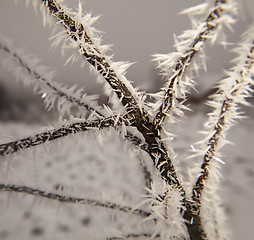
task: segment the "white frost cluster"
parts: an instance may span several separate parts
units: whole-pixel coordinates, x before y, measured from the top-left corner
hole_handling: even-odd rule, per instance
[[[202,225],[209,239],[213,239],[230,240],[233,238],[232,237],[227,224],[227,220],[225,212],[225,207],[219,193],[220,189],[220,184],[222,176],[221,171],[221,164],[215,161],[211,164],[209,168],[210,172],[210,175],[205,185],[204,194],[201,200],[202,204],[200,214],[202,222]]]
[[[183,207],[181,202],[182,198],[180,195],[179,190],[175,189],[168,185],[164,182],[160,183],[153,182],[151,188],[152,189],[147,189],[148,193],[146,202],[148,202],[151,210],[151,214],[146,220],[152,221],[156,221],[153,234],[152,239],[159,235],[161,240],[178,239],[188,239],[188,235],[185,223],[183,218],[179,211]]]

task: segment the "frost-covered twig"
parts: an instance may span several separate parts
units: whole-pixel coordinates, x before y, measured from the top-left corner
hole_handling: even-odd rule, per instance
[[[105,118],[100,120],[84,121],[78,122],[67,125],[63,125],[62,127],[40,133],[35,135],[10,142],[2,144],[0,144],[0,156],[2,156],[21,151],[21,150],[33,147],[53,140],[73,134],[90,130],[98,130],[110,127],[115,127],[115,122],[116,116]],[[127,133],[125,136],[133,145],[147,152],[148,152],[148,147],[146,143],[143,143],[141,139],[127,131]],[[147,171],[144,169],[144,173]],[[146,169],[144,165],[143,168]]]
[[[145,183],[145,187],[147,188],[151,188],[152,181],[152,177],[151,173],[148,169],[147,167],[142,160],[140,156],[138,156],[140,165],[141,165],[143,172],[144,179]]]
[[[141,138],[138,137],[132,134],[131,132],[127,131],[125,136],[127,140],[128,139],[130,141],[136,146],[148,153],[149,153],[149,151],[148,144],[142,141]]]
[[[155,55],[155,60],[158,61],[158,68],[160,68],[163,76],[167,77],[167,82],[163,88],[163,90],[159,95],[159,99],[155,106],[158,111],[154,119],[154,123],[158,129],[165,120],[168,115],[171,117],[169,121],[174,121],[174,115],[182,116],[183,114],[182,110],[187,108],[182,104],[186,99],[186,94],[191,87],[194,87],[193,76],[191,72],[187,72],[191,64],[197,72],[200,64],[193,59],[197,55],[201,55],[201,60],[204,61],[204,54],[203,50],[206,40],[209,39],[213,42],[215,41],[222,24],[229,26],[234,23],[234,19],[230,15],[231,13],[236,11],[235,3],[231,0],[216,0],[214,6],[210,6],[208,2],[186,10],[182,12],[185,13],[194,15],[201,14],[208,14],[206,20],[200,23],[195,22],[193,18],[194,25],[194,29],[186,31],[175,40],[175,44],[177,52],[165,55],[166,54],[161,54]]]
[[[83,90],[74,89],[74,87],[69,89],[56,83],[52,81],[53,73],[44,67],[36,67],[36,63],[38,63],[38,59],[33,58],[25,54],[20,51],[15,51],[9,46],[3,42],[0,42],[0,50],[4,51],[8,55],[7,58],[11,58],[7,65],[10,70],[13,70],[13,73],[26,84],[32,84],[37,92],[43,96],[47,110],[53,109],[56,101],[57,103],[57,107],[60,113],[70,112],[70,109],[74,106],[80,107],[80,110],[85,110],[97,117],[101,118],[105,116],[104,115],[101,110],[96,104],[95,100],[95,96],[89,96],[85,94]],[[81,111],[78,112],[81,114]]]
[[[59,3],[63,1],[53,0],[41,0],[43,5],[47,8],[50,13],[57,19],[58,23],[63,25],[66,30],[64,31],[69,35],[69,39],[74,41],[79,49],[80,54],[90,63],[107,82],[118,97],[130,116],[135,115],[134,120],[136,120],[137,116],[141,114],[139,104],[139,95],[129,82],[125,77],[124,74],[122,74],[114,68],[114,64],[108,56],[104,54],[105,50],[103,48],[100,43],[101,39],[94,36],[96,30],[89,26],[96,20],[92,19],[90,15],[82,16],[82,6],[80,2],[79,9],[78,13],[73,13],[63,6]],[[118,68],[121,68],[121,64],[117,63]],[[47,13],[43,16],[47,18]]]
[[[209,116],[209,120],[205,125],[208,129],[203,133],[206,135],[205,140],[198,142],[200,148],[195,150],[197,156],[203,156],[203,160],[201,168],[201,172],[193,188],[192,197],[190,205],[191,210],[199,216],[202,209],[206,207],[201,203],[205,188],[209,188],[207,182],[208,178],[213,178],[209,180],[214,189],[220,177],[217,167],[211,165],[216,163],[216,162],[225,164],[220,158],[219,150],[226,144],[226,132],[231,126],[235,124],[236,120],[242,118],[238,105],[241,104],[248,105],[246,98],[250,97],[253,90],[254,80],[253,82],[254,70],[254,28],[246,30],[248,31],[243,35],[243,42],[240,48],[236,49],[239,55],[234,61],[237,65],[227,72],[226,71],[227,77],[220,82],[217,93],[213,95],[213,100],[207,103],[215,109]]]
[[[80,52],[87,60],[104,78],[115,92],[123,105],[127,111],[126,115],[131,125],[135,126],[145,139],[146,143],[148,144],[149,154],[153,161],[155,166],[159,169],[163,179],[167,181],[169,185],[175,185],[180,191],[183,196],[185,192],[177,176],[171,157],[168,153],[166,148],[160,139],[161,138],[154,126],[150,121],[148,117],[148,113],[139,104],[140,100],[139,95],[127,80],[124,75],[119,75],[117,70],[115,70],[114,65],[110,58],[103,54],[101,50],[100,40],[94,37],[94,30],[90,26],[94,21],[89,15],[82,16],[82,8],[80,4],[78,13],[72,13],[64,7],[60,5],[58,0],[42,0],[42,2],[53,16],[58,20],[58,23],[63,25],[66,30],[64,32],[69,35],[70,40],[74,41]],[[122,67],[118,64],[117,64],[120,69]],[[45,16],[47,20],[47,13]]]
[[[84,198],[80,198],[67,196],[49,192],[25,186],[19,186],[11,184],[12,185],[6,184],[0,184],[0,191],[13,192],[22,193],[53,200],[66,203],[81,204],[98,207],[108,208],[109,209],[116,210],[127,213],[137,215],[142,217],[146,217],[150,215],[150,213],[142,210],[141,209],[137,209],[133,210],[133,208],[126,206],[122,206],[118,204],[106,201],[104,202],[92,199]]]
[[[30,56],[26,55],[21,51],[15,51],[9,46],[2,42],[0,42],[0,49],[7,53],[11,59],[11,61],[8,61],[8,68],[14,72],[17,77],[24,81],[24,85],[32,83],[31,84],[38,93],[41,94],[44,99],[46,107],[49,110],[53,108],[56,101],[57,103],[57,108],[61,113],[70,112],[71,106],[76,106],[80,107],[80,110],[84,109],[94,116],[100,118],[105,118],[105,113],[99,107],[94,100],[96,96],[88,96],[81,90],[68,89],[53,82],[51,78],[53,74],[46,72],[46,68],[42,67],[43,66],[38,67],[38,70],[35,70],[38,59],[35,59]],[[127,131],[125,137],[129,140],[135,145],[141,148],[142,150],[147,151],[147,144],[143,143],[141,139]],[[79,110],[79,118],[82,114]],[[45,74],[38,74],[42,71]],[[39,87],[39,91],[37,90]]]
[[[216,172],[213,168],[213,163],[220,162],[219,150],[225,141],[225,132],[240,115],[237,112],[237,103],[246,103],[245,99],[253,89],[249,88],[253,83],[253,71],[252,67],[254,60],[254,42],[244,45],[240,51],[241,52],[248,47],[248,57],[241,55],[240,59],[246,60],[226,74],[229,76],[220,85],[211,105],[216,109],[210,116],[208,124],[208,134],[203,145],[198,145],[202,148],[196,152],[203,157],[203,162],[200,175],[193,190],[193,195],[188,198],[175,167],[175,153],[166,142],[167,138],[173,138],[166,131],[163,125],[167,116],[174,123],[176,114],[182,116],[185,108],[183,102],[187,99],[186,94],[190,88],[194,87],[193,76],[204,63],[204,45],[207,40],[215,41],[219,32],[223,25],[229,26],[235,21],[231,16],[235,9],[235,0],[207,0],[205,3],[189,9],[183,12],[191,15],[194,28],[183,33],[175,41],[177,52],[167,55],[155,55],[164,76],[168,80],[162,91],[157,96],[160,100],[148,111],[148,104],[144,104],[144,99],[131,85],[127,80],[124,73],[128,64],[113,63],[112,58],[105,54],[105,47],[101,45],[101,35],[91,26],[96,19],[89,14],[83,15],[81,3],[76,14],[63,5],[63,0],[33,0],[34,3],[42,3],[41,9],[44,16],[44,21],[49,21],[52,15],[57,19],[56,24],[64,26],[64,30],[51,38],[55,38],[55,44],[65,39],[64,48],[66,42],[71,42],[68,46],[76,48],[79,52],[94,68],[97,73],[107,82],[122,104],[121,108],[112,110],[109,118],[104,118],[103,114],[97,114],[98,119],[94,121],[82,121],[66,125],[60,128],[47,131],[33,136],[9,143],[0,145],[0,155],[4,155],[37,145],[72,134],[91,129],[97,130],[108,127],[112,127],[137,146],[146,151],[158,170],[160,175],[164,181],[158,181],[158,187],[162,182],[162,187],[156,190],[151,183],[151,174],[144,165],[143,168],[147,189],[146,202],[150,212],[144,212],[137,214],[145,217],[149,215],[148,220],[153,220],[154,231],[151,235],[149,230],[141,230],[136,233],[117,235],[108,239],[140,239],[149,238],[154,239],[158,237],[163,240],[174,239],[189,239],[193,240],[216,239],[210,235],[209,222],[204,220],[201,210],[207,210],[208,191],[211,181],[216,180]],[[26,193],[65,202],[80,202],[82,198],[72,198],[27,187],[1,184],[0,190]],[[23,61],[22,57],[12,54],[16,59],[29,74],[34,74],[36,79],[43,78]],[[217,209],[209,220],[214,223],[212,229],[217,233],[220,225],[217,219],[219,215]],[[61,96],[65,93],[61,87],[59,92],[51,82],[43,79],[47,86]],[[196,21],[194,16],[200,14],[205,17],[203,22]],[[117,207],[109,203],[102,207],[112,208]],[[66,93],[64,96],[67,101],[74,102],[68,98],[70,94]],[[87,110],[93,111],[91,104],[88,104]],[[217,201],[208,206],[217,207]],[[128,212],[131,208],[123,207],[124,211]],[[3,50],[11,52],[10,50],[2,46]],[[156,115],[151,118],[150,113]],[[220,234],[216,234],[218,239]]]
[[[204,142],[200,142],[204,148],[198,149],[196,150],[199,155],[206,149],[203,160],[202,167],[201,165],[202,172],[195,185],[193,192],[193,197],[196,202],[200,204],[200,197],[201,197],[205,182],[209,175],[209,165],[213,160],[223,163],[219,156],[218,150],[226,143],[225,136],[226,131],[234,124],[236,119],[242,118],[241,114],[238,110],[238,105],[243,104],[248,105],[246,98],[250,97],[253,91],[252,87],[254,83],[253,79],[254,69],[254,30],[249,28],[243,38],[248,38],[238,50],[240,56],[234,61],[239,64],[226,73],[227,77],[221,81],[218,87],[218,92],[213,97],[213,101],[207,103],[215,109],[209,116],[209,120],[206,124],[208,134],[205,138]]]
[[[110,237],[106,239],[109,240],[115,240],[130,239],[134,239],[132,238],[138,239],[151,238],[152,235],[148,233],[144,233],[136,234],[132,233],[134,234],[130,234],[124,235],[120,237]],[[159,235],[155,237],[155,239],[159,237]]]
[[[3,156],[12,153],[20,151],[24,149],[30,148],[59,138],[67,136],[71,134],[75,134],[81,132],[87,131],[93,129],[97,129],[97,130],[110,127],[113,127],[115,122],[115,118],[114,117],[110,117],[102,120],[84,121],[74,123],[67,125],[62,126],[62,127],[47,131],[25,138],[11,142],[3,144],[0,145],[0,156],[2,155]]]
[[[152,238],[160,234],[162,240],[171,239],[185,239],[188,235],[187,230],[185,225],[185,221],[182,217],[182,213],[184,209],[183,202],[183,196],[180,195],[177,189],[172,186],[170,186],[164,182],[162,184],[155,182],[153,182],[150,189],[147,189],[148,193],[144,202],[144,203],[148,203],[149,208],[151,213],[147,220],[151,220],[155,221],[155,225],[153,233]],[[194,238],[194,236],[190,234],[190,238],[196,240],[200,238]]]

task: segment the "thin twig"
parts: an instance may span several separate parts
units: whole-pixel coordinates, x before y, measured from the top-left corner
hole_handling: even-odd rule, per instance
[[[139,234],[128,234],[121,237],[110,237],[106,239],[109,240],[116,240],[127,239],[140,238],[144,239],[145,238],[151,238],[152,235],[148,233],[143,233]],[[159,235],[155,237],[156,238],[160,237],[159,236]]]
[[[245,98],[248,97],[248,93],[253,90],[251,90],[250,85],[253,84],[253,74],[251,70],[253,66],[254,62],[254,42],[252,42],[251,48],[247,56],[247,59],[244,64],[243,69],[239,74],[239,79],[227,79],[227,84],[230,80],[234,81],[230,90],[227,86],[225,90],[222,83],[219,87],[219,91],[214,95],[216,106],[214,115],[217,116],[216,111],[218,108],[217,103],[221,102],[221,107],[218,116],[217,122],[213,119],[211,120],[212,124],[215,121],[214,129],[211,130],[213,134],[209,139],[206,145],[207,149],[203,157],[203,161],[201,167],[202,171],[197,180],[193,188],[192,193],[191,200],[188,202],[186,202],[186,210],[183,216],[189,222],[186,222],[189,232],[197,232],[200,227],[200,223],[196,216],[200,216],[201,204],[201,198],[204,192],[205,184],[210,175],[210,171],[209,167],[216,157],[217,152],[222,139],[225,138],[224,133],[229,129],[231,121],[238,116],[236,111],[236,107],[237,103],[245,103]],[[202,239],[206,239],[204,232],[202,232]],[[237,72],[234,72],[233,76],[236,76]],[[219,102],[216,101],[216,98],[219,99]],[[233,107],[233,113],[230,112]],[[242,96],[240,97],[240,93]]]
[[[202,171],[196,182],[196,183],[193,189],[192,199],[196,202],[197,211],[200,207],[202,193],[205,185],[205,181],[209,178],[209,166],[215,157],[216,152],[218,147],[219,141],[222,137],[223,132],[225,132],[226,124],[229,117],[226,113],[229,112],[231,107],[235,104],[233,99],[238,93],[240,89],[242,84],[245,80],[246,71],[242,70],[240,74],[241,79],[235,79],[236,84],[231,92],[231,97],[226,94],[222,89],[217,92],[214,96],[219,95],[224,96],[225,99],[222,102],[221,109],[219,115],[218,120],[215,125],[214,129],[214,133],[210,139],[209,139],[207,144],[208,148],[203,158],[203,162],[201,167]],[[247,75],[249,75],[249,72],[252,67],[254,63],[254,42],[252,42],[251,48],[247,56],[247,59],[245,63],[245,67],[247,71]]]
[[[123,105],[127,111],[128,120],[132,126],[136,127],[144,137],[149,149],[149,154],[155,165],[159,170],[163,179],[168,182],[169,185],[173,185],[180,190],[182,195],[186,194],[178,178],[174,167],[165,147],[160,140],[160,136],[154,126],[149,120],[148,115],[144,109],[140,110],[137,100],[132,93],[122,81],[118,77],[106,59],[96,47],[86,31],[85,27],[81,24],[77,24],[62,8],[55,0],[42,0],[42,2],[48,9],[51,14],[56,17],[60,24],[62,24],[66,29],[71,39],[79,43],[80,49],[83,55],[91,65],[95,67],[97,71],[101,74],[110,85],[117,95]],[[81,45],[83,41],[89,46],[85,48]],[[159,155],[159,161],[155,158]]]
[[[85,103],[80,99],[78,99],[74,96],[72,96],[68,94],[59,88],[44,77],[40,75],[37,71],[33,70],[17,53],[12,51],[9,47],[5,45],[0,42],[0,49],[4,51],[14,58],[22,68],[26,70],[29,74],[33,76],[33,78],[40,81],[52,90],[56,94],[60,97],[64,98],[68,101],[78,106],[87,110],[92,113],[97,117],[101,118],[105,117],[102,113]]]
[[[207,37],[212,32],[216,29],[219,24],[214,21],[220,17],[223,11],[222,4],[226,4],[227,0],[216,0],[215,4],[215,8],[208,16],[205,21],[206,23],[206,28],[194,39],[192,43],[186,51],[184,55],[179,58],[176,62],[176,65],[172,76],[169,77],[168,81],[170,84],[165,90],[165,94],[163,100],[163,102],[160,107],[158,112],[155,117],[153,122],[158,129],[164,122],[168,112],[169,112],[173,105],[174,98],[175,94],[173,90],[175,86],[183,77],[183,76],[190,65],[194,57],[198,52],[195,47],[199,44],[205,45],[204,44],[208,38]]]
[[[20,151],[21,150],[29,148],[63,137],[67,136],[71,134],[75,134],[80,132],[84,132],[93,129],[97,129],[97,130],[114,126],[114,117],[107,117],[109,118],[95,120],[91,121],[86,121],[74,123],[69,125],[65,125],[59,128],[47,131],[25,138],[11,142],[3,144],[0,145],[0,156],[2,156],[16,152]]]
[[[71,39],[79,43],[80,51],[86,59],[98,72],[108,83],[121,101],[122,105],[126,107],[127,111],[130,116],[135,115],[133,116],[141,115],[138,102],[126,85],[119,77],[105,57],[100,51],[99,49],[95,47],[93,40],[88,34],[85,28],[82,24],[77,24],[73,18],[66,13],[65,13],[63,8],[54,0],[42,0],[42,3],[47,7],[49,11],[65,28]],[[83,40],[89,47],[85,47],[81,44]]]
[[[141,210],[142,209],[137,209],[133,210],[133,208],[126,206],[122,206],[118,204],[106,201],[104,202],[92,199],[82,198],[71,197],[63,195],[53,193],[45,191],[38,189],[32,188],[25,186],[21,186],[5,184],[0,184],[0,191],[13,192],[28,194],[33,196],[45,198],[58,201],[60,202],[78,204],[82,204],[92,206],[101,207],[119,211],[144,217],[148,217],[151,213]]]
[[[141,156],[138,156],[141,167],[142,167],[145,184],[145,187],[149,189],[151,188],[152,180],[151,176],[152,176],[150,171],[147,168],[147,167],[143,161],[142,162]]]

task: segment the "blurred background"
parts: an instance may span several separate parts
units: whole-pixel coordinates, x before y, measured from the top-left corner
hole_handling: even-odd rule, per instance
[[[124,61],[137,62],[128,71],[126,77],[133,82],[135,86],[140,86],[150,92],[157,92],[163,84],[150,55],[158,53],[167,53],[173,51],[173,34],[179,35],[183,30],[190,28],[190,23],[187,16],[178,14],[181,10],[203,2],[199,0],[191,0],[172,1],[162,0],[158,1],[150,0],[109,0],[105,1],[85,0],[84,5],[84,11],[91,12],[95,15],[102,15],[95,27],[104,32],[103,43],[113,45],[114,61]],[[17,0],[17,5],[14,5],[14,0],[1,0],[0,9],[0,35],[12,40],[15,48],[22,48],[41,59],[42,64],[50,67],[56,71],[55,81],[63,82],[70,86],[74,83],[86,88],[88,93],[101,94],[102,86],[95,81],[95,77],[91,74],[87,65],[81,69],[80,62],[65,66],[65,62],[69,55],[63,57],[59,51],[50,49],[51,44],[50,39],[52,28],[43,26],[40,12],[35,12],[32,6],[25,7],[25,1]],[[233,162],[225,167],[227,189],[223,195],[229,216],[229,225],[235,232],[235,239],[249,239],[253,236],[252,219],[254,212],[252,204],[254,200],[254,162],[253,156],[254,126],[253,122],[254,110],[250,108],[243,108],[249,118],[243,121],[238,127],[233,128],[229,136],[230,140],[235,143],[237,147],[228,146],[224,148],[224,155]],[[17,83],[13,74],[0,64],[0,124],[4,125],[12,123],[10,131],[15,132],[15,124],[26,124],[31,123],[41,125],[57,120],[57,114],[53,112],[49,113],[44,110],[42,99],[38,96],[32,94],[33,90],[29,88],[24,88],[21,83]],[[211,89],[223,76],[223,69],[228,69],[231,65],[230,61],[235,55],[229,51],[233,46],[229,45],[227,49],[218,45],[206,47],[207,63],[207,72],[200,71],[200,76],[196,79],[198,92],[190,96],[191,108],[196,111],[190,114],[190,121],[184,120],[178,127],[176,131],[182,135],[175,143],[175,149],[180,152],[196,140],[192,137],[194,129],[198,131],[209,109],[204,106],[204,102]],[[234,32],[227,31],[228,43],[236,43],[242,33],[253,19],[254,0],[241,0],[239,4],[239,18],[234,27]],[[68,6],[76,10],[79,0],[67,0]],[[184,131],[193,123],[192,131]],[[3,56],[0,52],[0,61]],[[101,97],[102,102],[107,100]]]

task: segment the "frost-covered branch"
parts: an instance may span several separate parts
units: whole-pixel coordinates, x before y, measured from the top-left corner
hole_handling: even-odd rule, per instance
[[[62,127],[40,133],[33,136],[28,137],[7,143],[3,144],[0,144],[0,156],[2,156],[21,151],[21,150],[33,147],[53,140],[73,134],[90,130],[98,130],[110,127],[116,127],[116,116],[112,116],[114,117],[110,117],[98,120],[87,121],[83,121],[67,125],[63,125]],[[126,135],[124,136],[128,140],[135,146],[147,152],[148,152],[148,148],[147,144],[143,142],[140,138],[127,131]],[[122,120],[117,123],[119,124]],[[119,119],[123,119],[122,117]],[[146,172],[146,170],[143,171]]]
[[[69,35],[69,39],[74,41],[80,52],[87,60],[104,78],[115,92],[123,105],[127,111],[126,115],[131,125],[136,127],[143,136],[148,146],[149,154],[153,161],[155,166],[159,169],[163,179],[167,181],[169,185],[173,185],[180,190],[183,196],[185,192],[178,178],[170,155],[161,140],[161,136],[150,121],[147,112],[139,104],[142,100],[139,95],[126,79],[124,75],[120,74],[118,70],[114,68],[114,65],[121,69],[121,65],[113,63],[110,58],[105,55],[101,49],[100,38],[95,37],[95,29],[90,27],[95,20],[89,15],[82,16],[82,8],[80,4],[78,13],[73,13],[66,8],[60,5],[60,1],[54,0],[43,0],[42,3],[57,20],[59,24],[64,26],[65,30],[64,33]],[[44,14],[44,18],[48,19],[47,14]]]
[[[138,156],[140,165],[141,165],[143,172],[144,179],[145,183],[145,187],[147,188],[151,188],[152,181],[152,177],[151,173],[148,169],[147,167],[142,160],[141,156]]]
[[[248,32],[248,37],[252,37],[251,42],[245,42],[238,50],[241,55],[234,61],[238,61],[238,65],[232,68],[231,71],[226,72],[227,77],[220,82],[218,92],[213,97],[213,101],[207,103],[214,108],[214,112],[210,114],[208,122],[206,123],[207,129],[206,133],[209,133],[205,139],[205,145],[208,148],[205,153],[202,166],[202,173],[195,185],[193,193],[194,199],[198,202],[200,202],[200,198],[204,187],[204,183],[209,175],[209,166],[212,161],[224,162],[219,158],[218,153],[219,149],[226,143],[225,136],[226,131],[234,124],[236,119],[242,118],[241,113],[237,110],[239,109],[238,105],[243,104],[248,105],[246,98],[250,97],[253,91],[252,87],[254,83],[253,78],[254,70],[254,31],[249,29]],[[249,49],[247,54],[246,52],[247,47]],[[243,53],[247,55],[244,58]],[[203,150],[199,149],[198,152]],[[253,35],[250,35],[250,31]],[[243,35],[246,37],[247,34]]]
[[[49,110],[53,108],[56,101],[57,103],[57,108],[61,113],[70,112],[70,108],[74,106],[78,106],[80,110],[78,114],[81,115],[81,110],[84,109],[94,116],[100,118],[105,118],[105,113],[99,107],[94,100],[95,100],[95,96],[90,96],[86,95],[82,89],[74,89],[74,87],[68,89],[53,82],[52,79],[53,73],[48,71],[48,69],[46,74],[46,68],[41,66],[36,68],[38,61],[39,60],[27,55],[21,51],[15,51],[9,46],[3,42],[0,42],[0,50],[6,52],[11,61],[4,59],[7,63],[8,68],[13,71],[15,75],[23,81],[25,85],[30,84],[34,86],[35,91],[42,95],[44,99],[46,107]],[[130,141],[136,146],[140,147],[142,150],[147,151],[147,144],[143,143],[141,139],[132,134],[127,130],[125,134],[126,139]],[[44,74],[39,74],[39,72],[44,72]],[[35,90],[39,88],[41,90]]]
[[[125,138],[132,142],[133,144],[141,149],[146,152],[149,153],[149,151],[148,144],[142,141],[142,139],[132,134],[131,132],[127,131],[126,130]]]
[[[141,233],[137,234],[134,233],[130,234],[124,235],[120,237],[115,237],[117,236],[107,238],[107,240],[116,240],[131,239],[142,239],[151,238],[152,235],[148,233]],[[159,237],[159,235],[155,237],[155,239]]]
[[[134,210],[130,207],[126,206],[122,206],[118,204],[110,202],[104,202],[92,199],[84,198],[71,197],[54,193],[49,192],[25,186],[21,186],[5,184],[0,184],[0,191],[13,192],[22,193],[53,200],[65,203],[82,204],[92,206],[101,207],[119,211],[131,214],[138,215],[142,217],[146,217],[150,215],[151,214],[140,209],[136,209]]]
[[[0,49],[6,53],[8,59],[10,59],[7,64],[8,68],[13,71],[17,78],[22,80],[25,85],[30,84],[34,86],[35,91],[39,94],[41,94],[44,99],[45,103],[47,109],[50,110],[54,108],[55,103],[57,103],[57,109],[63,114],[66,112],[70,113],[70,109],[74,106],[76,106],[80,108],[79,114],[81,114],[83,109],[92,114],[96,117],[102,118],[104,115],[99,107],[95,102],[96,96],[89,96],[85,94],[83,89],[75,89],[75,86],[69,89],[56,83],[52,81],[53,72],[42,66],[36,66],[39,61],[35,58],[27,55],[21,51],[15,51],[9,46],[3,42],[0,42]]]
[[[2,156],[23,150],[24,149],[30,148],[41,144],[49,142],[53,140],[61,138],[67,136],[71,134],[75,134],[81,132],[87,131],[93,129],[99,130],[104,128],[113,127],[115,123],[115,119],[114,117],[110,117],[102,120],[84,121],[74,123],[67,125],[62,126],[62,127],[47,131],[25,138],[11,142],[3,144],[0,145],[0,156]]]
[[[237,65],[227,72],[226,71],[227,77],[219,83],[217,93],[213,95],[213,100],[207,103],[215,109],[209,116],[209,120],[205,125],[207,128],[204,133],[206,136],[203,141],[198,142],[199,148],[195,150],[197,156],[203,156],[203,160],[201,168],[202,170],[197,180],[193,189],[192,198],[193,203],[191,203],[192,211],[200,215],[201,199],[204,193],[204,190],[207,186],[207,179],[211,177],[210,182],[214,187],[219,180],[220,176],[215,162],[225,164],[220,158],[219,150],[226,144],[226,131],[237,122],[235,121],[242,118],[241,112],[239,112],[239,104],[249,105],[247,101],[247,98],[252,96],[254,83],[253,79],[254,73],[254,28],[246,30],[248,31],[243,36],[243,42],[237,50],[239,56],[234,61]],[[203,203],[202,207],[205,207]]]
[[[186,95],[190,89],[195,87],[193,79],[202,65],[205,69],[205,60],[204,49],[206,41],[215,42],[223,26],[231,27],[235,20],[231,17],[236,11],[235,0],[208,0],[204,3],[182,12],[190,15],[193,26],[193,30],[187,30],[181,35],[175,38],[176,52],[166,55],[156,55],[155,59],[158,63],[158,67],[167,81],[162,91],[156,95],[158,101],[148,110],[149,103],[145,103],[145,98],[130,83],[125,76],[125,72],[130,64],[113,62],[111,57],[106,54],[107,47],[101,44],[101,34],[91,25],[97,20],[89,14],[83,15],[81,3],[76,14],[63,5],[64,0],[32,0],[34,4],[41,5],[44,23],[56,19],[55,26],[61,26],[64,30],[51,38],[55,39],[52,45],[63,43],[63,48],[68,47],[75,48],[81,60],[85,58],[95,71],[113,91],[121,104],[114,109],[105,114],[90,102],[85,102],[81,97],[81,92],[76,92],[55,84],[16,52],[11,50],[7,45],[0,44],[0,48],[13,58],[19,66],[43,86],[39,86],[42,95],[48,99],[48,107],[52,107],[56,100],[49,99],[52,94],[71,105],[67,107],[59,103],[59,110],[70,108],[74,103],[79,107],[95,113],[96,120],[89,121],[77,120],[77,122],[71,121],[68,125],[42,132],[33,136],[0,145],[0,157],[42,144],[62,137],[81,132],[111,127],[118,131],[122,136],[147,153],[164,181],[152,182],[156,177],[151,178],[151,174],[146,167],[142,165],[147,193],[145,201],[148,212],[139,209],[134,210],[129,207],[117,205],[113,203],[87,199],[70,197],[22,186],[0,184],[0,191],[17,192],[69,203],[89,204],[135,214],[153,221],[153,230],[128,231],[107,239],[143,239],[147,238],[199,240],[210,239],[215,239],[210,233],[208,221],[213,222],[212,230],[219,232],[220,223],[217,221],[220,212],[215,209],[211,218],[205,222],[203,211],[208,209],[207,201],[211,184],[218,181],[216,163],[223,162],[220,158],[219,150],[225,143],[225,133],[236,120],[241,117],[238,108],[238,103],[247,104],[245,98],[251,95],[253,83],[254,43],[253,30],[249,30],[244,38],[252,38],[251,42],[245,42],[238,52],[242,53],[236,61],[238,65],[226,73],[228,77],[219,84],[218,90],[210,104],[215,110],[209,116],[205,141],[200,142],[196,153],[203,158],[202,164],[198,178],[194,185],[192,196],[188,197],[175,164],[176,155],[168,143],[172,138],[172,134],[168,133],[163,125],[167,117],[169,121],[174,122],[176,116],[184,116],[183,110],[187,108],[183,104],[187,99]],[[196,19],[197,14],[202,16],[202,21]],[[217,202],[208,207],[218,207]]]
[[[73,41],[75,46],[79,48],[80,53],[97,71],[106,81],[117,95],[123,106],[127,109],[127,113],[134,117],[135,121],[141,113],[139,103],[139,95],[122,73],[126,71],[127,64],[114,63],[105,53],[105,49],[101,44],[101,39],[96,34],[96,30],[90,26],[95,22],[96,18],[92,18],[89,14],[83,16],[81,2],[79,5],[79,9],[77,13],[73,13],[65,7],[59,4],[63,1],[55,0],[41,0],[42,3],[57,20],[59,24],[63,25],[65,29],[65,33],[69,35],[69,39]],[[44,17],[48,22],[48,16],[44,13]],[[125,70],[118,70],[122,68]]]
[[[157,95],[159,99],[155,105],[155,109],[159,109],[153,121],[157,128],[159,128],[165,120],[166,116],[170,116],[170,121],[174,121],[174,115],[180,116],[184,115],[182,110],[187,109],[183,104],[186,99],[186,94],[190,88],[194,88],[193,74],[190,68],[191,67],[197,72],[202,63],[205,67],[204,45],[207,39],[213,42],[216,40],[218,33],[221,29],[223,24],[229,27],[235,21],[231,16],[236,10],[235,4],[233,0],[216,0],[214,6],[211,6],[207,0],[207,2],[183,11],[183,13],[186,13],[192,16],[191,20],[192,20],[194,27],[192,30],[187,30],[181,35],[175,38],[175,46],[178,51],[168,54],[161,54],[155,55],[155,59],[158,63],[158,68],[160,68],[163,76],[167,78],[167,81],[162,92]],[[193,17],[198,14],[208,15],[204,22],[197,22]],[[199,62],[193,58],[197,55],[200,56]]]
[[[185,224],[185,221],[182,216],[183,209],[185,209],[183,205],[183,196],[179,195],[179,190],[173,186],[171,186],[164,182],[162,184],[155,182],[151,183],[151,188],[147,189],[148,193],[144,202],[144,203],[148,203],[149,208],[151,213],[147,220],[153,220],[155,223],[154,231],[153,232],[152,239],[160,234],[161,239],[185,239],[188,234]],[[199,238],[194,238],[191,234],[189,238],[197,240]]]

